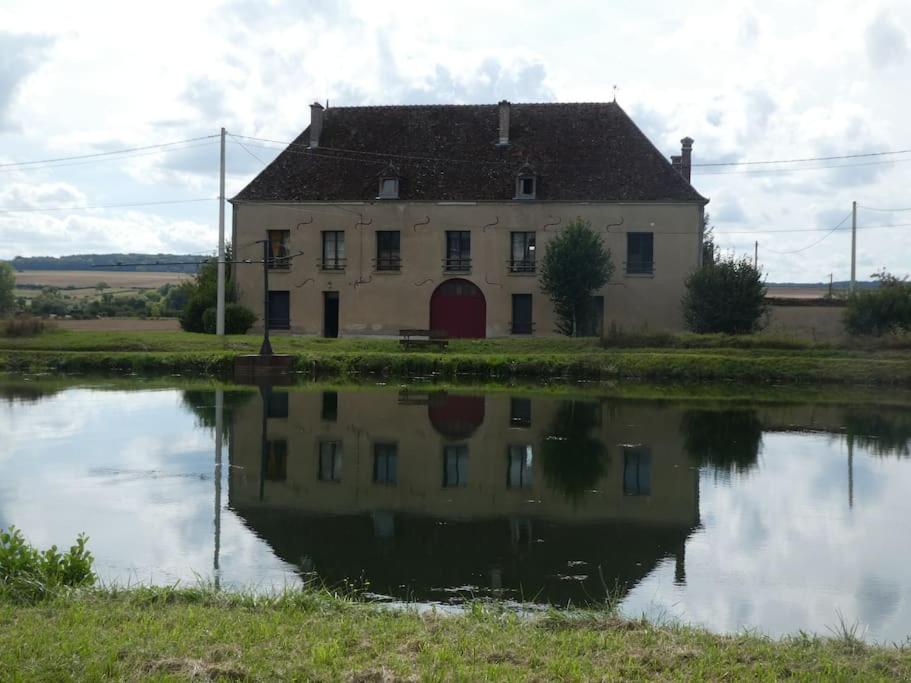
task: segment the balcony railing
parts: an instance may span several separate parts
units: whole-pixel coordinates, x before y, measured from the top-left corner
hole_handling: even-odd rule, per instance
[[[320,271],[345,271],[347,259],[344,257],[331,257],[318,259],[317,264]]]
[[[396,272],[401,270],[401,256],[379,256],[374,259],[374,267],[376,271]]]
[[[471,257],[453,257],[443,259],[443,268],[445,272],[469,272],[471,269]]]
[[[654,274],[654,270],[655,262],[652,260],[630,260],[625,262],[625,273],[631,275],[650,275]]]
[[[534,273],[536,270],[536,263],[534,259],[512,259],[508,261],[509,273]]]
[[[289,251],[286,249],[282,249],[279,253],[274,255],[270,254],[267,264],[269,269],[276,270],[286,270],[291,268],[291,261]]]

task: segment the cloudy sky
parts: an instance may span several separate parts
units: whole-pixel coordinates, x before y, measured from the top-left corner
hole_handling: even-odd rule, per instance
[[[214,136],[222,125],[233,133],[280,141],[294,138],[308,123],[310,101],[329,99],[332,105],[522,101],[609,101],[616,83],[619,101],[665,154],[678,153],[681,136],[695,138],[695,163],[778,160],[911,149],[906,123],[911,101],[911,3],[896,1],[806,3],[780,2],[574,2],[535,6],[526,2],[256,2],[249,0],[144,3],[5,1],[0,5],[0,257],[115,251],[211,253],[216,239],[218,148]],[[693,184],[706,197],[721,247],[751,255],[755,239],[770,280],[819,281],[849,275],[850,221],[825,237],[850,212],[851,202],[880,209],[911,208],[911,153],[778,165],[699,167]],[[911,212],[859,210],[858,276],[883,268],[905,275],[911,270]],[[278,150],[271,143],[228,142],[228,196],[240,189]],[[20,166],[10,164],[192,139],[197,141],[124,155]],[[182,202],[98,209],[53,210],[154,202]]]

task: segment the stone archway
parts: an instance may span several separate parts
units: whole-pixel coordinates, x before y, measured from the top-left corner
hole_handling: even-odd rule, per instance
[[[486,334],[486,300],[480,289],[473,283],[464,279],[457,278],[444,281],[433,292],[430,303],[430,329],[444,331],[452,338],[484,338]]]

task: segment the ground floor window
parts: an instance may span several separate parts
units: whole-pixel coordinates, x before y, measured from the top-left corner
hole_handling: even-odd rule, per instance
[[[375,443],[374,448],[373,479],[374,483],[393,485],[397,485],[397,444],[393,443]]]
[[[530,445],[510,445],[508,454],[507,487],[511,489],[531,488],[532,484],[533,460],[533,447]]]
[[[318,475],[320,481],[333,482],[340,482],[342,473],[342,445],[340,441],[321,441],[319,445],[319,470]]]
[[[513,334],[531,334],[533,330],[532,311],[532,294],[512,294],[512,323],[511,330]]]
[[[468,485],[468,447],[464,445],[444,446],[443,479],[443,487],[463,487]]]

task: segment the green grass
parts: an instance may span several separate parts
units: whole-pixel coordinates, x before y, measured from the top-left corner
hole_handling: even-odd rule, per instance
[[[412,609],[390,610],[321,592],[293,592],[277,598],[222,594],[207,590],[136,589],[125,591],[89,591],[27,606],[0,601],[0,669],[15,680],[342,680],[365,681],[406,680],[780,680],[885,680],[911,677],[911,648],[866,646],[845,628],[840,637],[826,638],[802,635],[778,640],[752,635],[718,636],[699,629],[622,619],[608,612],[547,613],[523,617],[494,605],[472,605],[461,615],[419,614]]]
[[[445,352],[403,352],[395,339],[329,339],[281,336],[274,338],[274,351],[293,355],[295,370],[313,376],[355,376],[367,374],[403,377],[430,376],[449,379],[471,377],[501,380],[513,378],[629,379],[689,382],[709,381],[839,383],[911,386],[911,352],[900,349],[839,349],[815,346],[784,348],[755,346],[722,347],[714,336],[704,339],[704,345],[662,348],[604,348],[598,339],[535,338],[521,339],[454,340]],[[229,336],[222,340],[209,335],[174,332],[92,332],[56,330],[31,338],[0,338],[0,368],[15,371],[176,373],[200,376],[207,375],[230,376],[235,356],[258,351],[260,340],[256,335]]]

